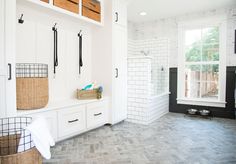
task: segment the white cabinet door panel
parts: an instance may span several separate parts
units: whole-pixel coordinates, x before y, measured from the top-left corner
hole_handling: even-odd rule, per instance
[[[6,105],[5,90],[6,86],[5,85],[5,76],[1,76],[0,74],[0,118],[6,116]]]
[[[4,117],[6,114],[6,106],[5,91],[6,87],[5,85],[6,75],[5,64],[6,66],[5,59],[5,55],[4,48],[5,50],[4,43],[4,35],[5,37],[4,30],[4,12],[4,4],[5,4],[3,0],[1,0],[0,3],[0,117]]]
[[[98,127],[107,123],[108,121],[108,114],[109,102],[107,101],[103,101],[101,102],[97,102],[92,104],[88,104],[87,107],[87,128],[90,129]]]
[[[112,105],[112,109],[113,121],[111,122],[115,123],[119,122],[127,118],[127,32],[126,28],[123,27],[118,25],[115,25],[113,31],[114,38],[113,43],[113,71],[114,71],[113,78],[113,88]]]
[[[8,1],[10,0],[1,0],[0,3],[0,117],[15,116],[16,114],[16,103],[15,82],[15,73],[14,69],[15,57],[15,23],[16,1],[14,0]]]
[[[113,22],[118,25],[120,25],[126,27],[127,25],[127,9],[126,2],[123,1],[125,0],[113,0]]]
[[[77,107],[69,108],[58,111],[58,135],[59,139],[63,139],[69,136],[71,136],[79,133],[86,130],[85,113],[85,106],[79,106]]]
[[[0,75],[5,75],[5,54],[4,49],[5,51],[4,42],[4,36],[5,38],[4,29],[4,22],[5,24],[4,19],[5,19],[4,16],[5,15],[4,12],[4,4],[5,4],[3,0],[1,0],[0,3]]]

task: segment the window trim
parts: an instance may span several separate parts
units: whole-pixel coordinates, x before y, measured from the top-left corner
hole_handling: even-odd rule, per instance
[[[178,74],[177,95],[177,103],[179,104],[194,105],[204,106],[221,107],[225,107],[226,103],[225,101],[226,91],[226,44],[227,40],[226,21],[226,17],[227,16],[223,15],[221,17],[217,16],[217,17],[212,16],[207,18],[190,21],[179,22],[178,25]],[[184,39],[184,35],[186,30],[196,29],[199,28],[209,27],[212,26],[218,26],[220,31],[219,50],[220,57],[219,58],[219,95],[218,100],[203,99],[199,98],[195,99],[191,98],[187,98],[184,96],[184,92],[185,86],[184,87],[185,75],[185,66]]]

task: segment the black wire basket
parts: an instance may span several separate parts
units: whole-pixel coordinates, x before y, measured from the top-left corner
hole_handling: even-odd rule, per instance
[[[0,157],[2,156],[6,156],[19,153],[20,152],[24,152],[30,149],[34,148],[33,140],[32,139],[31,134],[24,129],[24,128],[32,122],[32,118],[28,117],[11,117],[9,118],[1,118],[0,121]]]
[[[48,76],[48,66],[47,64],[37,63],[17,63],[16,66],[16,77],[19,78],[47,78]]]

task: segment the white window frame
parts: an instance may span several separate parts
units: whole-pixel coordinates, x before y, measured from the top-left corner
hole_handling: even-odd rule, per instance
[[[192,21],[179,22],[178,25],[178,76],[177,97],[177,104],[196,105],[203,106],[222,107],[224,108],[226,104],[225,100],[226,92],[226,45],[227,39],[226,41],[227,36],[226,25],[226,16],[224,15],[220,17],[209,17]],[[212,26],[218,26],[219,28],[220,33],[219,40],[219,55],[220,53],[219,60],[219,91],[218,98],[217,100],[201,98],[186,98],[184,93],[185,91],[185,56],[184,49],[185,31],[188,30],[207,27],[211,27]]]

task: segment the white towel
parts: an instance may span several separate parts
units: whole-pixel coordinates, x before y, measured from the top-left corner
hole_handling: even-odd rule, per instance
[[[45,159],[50,159],[51,157],[50,146],[54,146],[55,144],[55,143],[48,129],[48,126],[45,119],[41,117],[39,117],[28,126],[24,129],[29,132],[25,132],[31,134],[32,139],[34,144],[38,150]],[[21,149],[18,149],[18,153],[20,151]],[[21,144],[21,141],[20,142]]]

